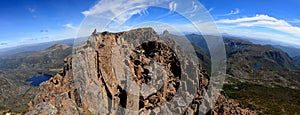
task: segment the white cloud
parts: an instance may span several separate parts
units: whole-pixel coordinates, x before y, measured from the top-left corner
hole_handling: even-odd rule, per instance
[[[210,8],[209,7],[208,12],[212,12],[215,8]]]
[[[224,33],[226,33],[234,35],[245,36],[255,38],[260,38],[278,41],[285,43],[294,44],[298,44],[296,45],[300,46],[300,27],[294,26],[290,24],[284,20],[279,19],[266,15],[256,14],[258,15],[256,15],[252,17],[246,17],[234,19],[225,19],[217,20],[216,22],[220,28],[220,30]],[[262,28],[271,30],[272,31],[267,31],[254,29],[252,28]]]
[[[221,16],[224,16],[235,15],[240,13],[240,10],[238,9],[234,9],[236,10],[232,10],[228,13]]]
[[[65,24],[62,26],[69,29],[73,29],[76,30],[77,28],[78,27],[74,27],[73,24],[69,23]]]
[[[174,1],[166,0],[134,0],[130,1],[126,0],[102,0],[89,10],[81,12],[86,16],[86,19],[79,29],[79,34],[83,33],[90,34],[95,28],[99,31],[111,31],[115,32],[118,31],[122,31],[130,29],[132,25],[125,26],[121,24],[123,24],[135,14],[143,15],[147,15],[149,14],[147,10],[149,6],[157,6],[169,9],[169,13],[165,14],[168,15],[173,12],[180,12],[186,16],[192,18],[199,21],[200,20],[195,18],[200,17],[199,13],[206,13],[203,15],[207,15],[207,13],[215,9],[211,8],[206,11],[202,5],[195,1],[188,1],[190,2],[178,0]],[[191,24],[176,24],[171,26],[173,26],[177,28],[186,32],[191,31],[195,32],[195,26]],[[208,27],[212,26],[200,26],[201,30],[212,33],[207,30],[214,30]],[[201,20],[206,21],[210,21],[209,17],[201,15]],[[202,23],[196,22],[197,25],[204,25]],[[232,13],[236,14],[239,10]]]
[[[173,1],[174,2],[170,2],[169,5],[170,12],[175,12],[177,7],[177,3]]]
[[[81,13],[85,15],[86,16],[99,16],[103,18],[105,18],[109,20],[114,20],[120,23],[123,23],[131,17],[132,15],[137,14],[148,14],[147,11],[147,5],[154,5],[164,1],[158,1],[140,0],[129,0],[131,1],[125,0],[102,0],[95,5],[95,6],[88,10]]]
[[[231,19],[225,19],[217,21],[215,21],[219,24],[232,24],[243,27],[262,27],[272,29],[283,32],[295,35],[296,36],[300,37],[300,28],[291,25],[287,22],[283,20],[277,19],[273,17],[267,16],[269,15],[257,15],[253,17],[247,17],[230,20]]]
[[[90,35],[92,31],[96,28],[99,31],[123,31],[129,28],[122,25],[135,14],[142,15],[148,15],[149,13],[146,9],[150,6],[154,6],[163,3],[168,3],[169,0],[101,0],[94,6],[88,10],[82,12],[82,14],[86,16],[85,20],[80,26],[78,34],[79,36]]]
[[[269,16],[267,15],[261,15],[257,14],[256,16],[252,17],[248,17],[238,18],[233,20],[227,19],[218,20],[217,23],[238,23],[242,22],[257,21],[257,20],[264,21],[275,21],[278,19]]]
[[[198,12],[196,11],[200,9],[199,8],[198,4],[194,3],[196,2],[194,1],[193,0],[191,6],[188,6],[185,12],[182,13],[190,16],[188,17],[192,17],[196,15],[195,12]],[[169,6],[170,8],[170,3]],[[177,5],[176,6],[177,8]]]

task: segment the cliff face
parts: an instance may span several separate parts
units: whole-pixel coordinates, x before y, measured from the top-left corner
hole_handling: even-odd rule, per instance
[[[151,114],[177,114],[181,113],[188,114],[197,114],[201,113],[199,110],[201,104],[206,102],[204,98],[207,87],[209,84],[209,77],[196,62],[194,58],[184,54],[176,43],[170,39],[160,39],[154,30],[150,28],[144,28],[118,33],[111,33],[107,32],[99,33],[94,32],[90,37],[88,41],[75,48],[73,55],[66,58],[63,71],[59,71],[56,76],[41,84],[40,92],[36,96],[30,104],[30,111],[26,114]],[[226,113],[243,114],[250,113],[230,103],[222,96],[218,102],[210,113],[213,114],[217,113],[221,114]],[[231,106],[224,106],[224,103]],[[204,108],[206,111],[210,108]]]

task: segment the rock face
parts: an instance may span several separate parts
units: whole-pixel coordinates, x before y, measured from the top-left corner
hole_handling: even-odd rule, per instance
[[[169,39],[163,39],[159,38],[155,31],[150,28],[142,28],[125,32],[115,33],[104,32],[100,33],[94,32],[86,42],[75,48],[73,55],[66,58],[63,71],[59,71],[56,76],[41,85],[40,91],[35,98],[30,104],[30,110],[27,115],[36,114],[95,114],[183,114],[199,114],[204,112],[199,111],[200,106],[204,101],[205,92],[209,83],[209,76],[203,71],[201,66],[195,61],[196,59],[188,54],[185,54],[173,40]],[[219,103],[211,113],[221,113],[218,107],[225,103]],[[236,110],[241,108],[233,108]]]

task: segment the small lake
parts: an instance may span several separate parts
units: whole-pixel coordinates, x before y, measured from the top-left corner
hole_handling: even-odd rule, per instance
[[[31,85],[35,86],[39,86],[40,84],[41,83],[48,80],[53,76],[51,75],[44,74],[42,75],[32,76],[32,77],[26,80],[26,82],[31,82]]]
[[[254,64],[253,68],[254,67],[256,69],[260,69],[262,67],[258,64]]]

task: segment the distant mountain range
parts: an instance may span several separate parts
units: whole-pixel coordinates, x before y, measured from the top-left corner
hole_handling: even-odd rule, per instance
[[[271,45],[274,47],[280,49],[285,52],[288,53],[289,56],[292,57],[300,56],[300,49],[298,48],[291,47],[278,45]]]
[[[240,37],[232,36],[227,34],[223,34],[223,37],[226,38],[237,39],[241,39],[247,41],[249,41],[255,44],[265,45],[269,45],[275,48],[281,49],[281,50],[285,52],[291,57],[300,56],[300,48],[295,47],[293,46],[289,46],[286,44],[281,44],[281,45],[277,42],[276,42],[269,40],[263,39],[259,39],[244,37]]]
[[[24,45],[19,46],[15,47],[0,49],[0,56],[4,56],[16,54],[21,53],[31,53],[33,52],[45,50],[45,49],[58,43],[61,43],[66,44],[72,46],[73,46],[74,42],[75,39],[67,39],[63,40],[55,41],[40,43]]]

